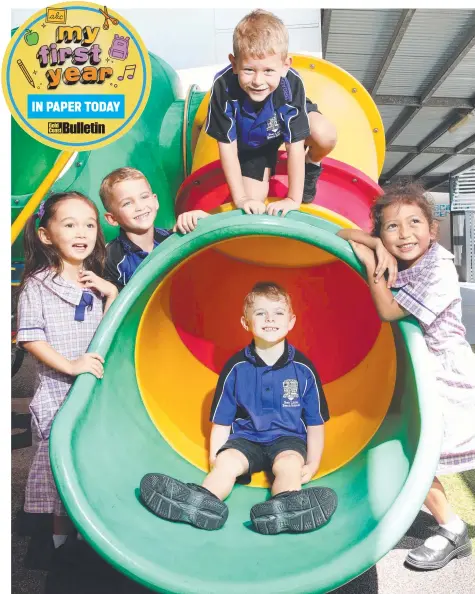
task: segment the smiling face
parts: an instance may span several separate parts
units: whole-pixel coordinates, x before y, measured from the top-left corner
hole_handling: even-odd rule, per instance
[[[59,202],[54,214],[49,220],[46,227],[39,227],[38,236],[43,243],[54,247],[62,260],[74,265],[82,263],[92,252],[95,246],[98,229],[98,223],[94,209],[83,200],[72,198]]]
[[[429,248],[432,241],[436,239],[436,227],[434,223],[431,228],[427,219],[422,210],[417,204],[405,203],[397,203],[386,206],[382,213],[382,221],[380,235],[383,244],[390,253],[407,268],[417,263]]]
[[[105,215],[106,220],[112,225],[121,227],[127,232],[141,234],[153,227],[155,218],[159,207],[157,196],[153,192],[145,178],[125,180],[115,183],[110,192],[110,196],[107,203],[108,211]]]
[[[281,77],[285,77],[291,65],[291,58],[287,57],[284,61],[280,53],[278,54],[268,55],[261,59],[252,57],[247,55],[241,55],[237,58],[230,54],[229,58],[233,67],[233,71],[238,77],[239,84],[253,102],[262,102],[279,86]]]
[[[245,316],[241,317],[241,322],[244,328],[253,334],[256,346],[268,346],[273,345],[283,340],[295,324],[296,318],[290,309],[286,300],[283,296],[279,296],[279,299],[271,299],[263,295],[256,295],[251,306],[247,308]]]

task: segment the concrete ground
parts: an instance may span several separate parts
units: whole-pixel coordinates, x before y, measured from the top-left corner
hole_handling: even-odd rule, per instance
[[[16,531],[15,520],[22,507],[25,486],[32,455],[28,442],[28,434],[16,428],[12,433],[12,594],[145,594],[149,591],[133,582],[114,570],[92,551],[88,551],[83,563],[73,566],[60,566],[50,572],[25,569],[23,562],[28,547],[29,537],[19,535]],[[413,571],[405,567],[403,563],[408,550],[422,543],[436,526],[431,514],[421,511],[405,537],[378,564],[356,579],[335,591],[340,594],[475,594],[475,557],[453,561],[441,570],[430,572]],[[26,413],[29,400],[34,390],[32,361],[27,357],[20,371],[12,380],[12,409],[19,413]],[[15,416],[15,425],[26,425],[27,415]],[[475,526],[469,526],[471,539],[475,538]],[[471,486],[475,498],[472,481]]]

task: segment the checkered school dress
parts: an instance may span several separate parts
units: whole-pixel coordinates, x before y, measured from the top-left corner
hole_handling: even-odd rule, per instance
[[[91,291],[82,289],[48,270],[37,274],[28,280],[19,298],[18,311],[18,330],[17,339],[19,343],[29,341],[46,341],[60,354],[71,360],[78,358],[85,353],[103,315],[103,301]],[[52,369],[36,359],[40,383],[30,405],[33,435],[33,444],[37,447],[26,486],[25,511],[31,513],[52,513],[56,515],[67,515],[53,481],[49,456],[49,438],[53,420],[64,400],[75,378]]]
[[[399,272],[394,288],[399,290],[394,298],[402,307],[418,319],[430,353],[439,393],[444,422],[444,435],[437,475],[455,473],[475,468],[475,355],[465,338],[465,329],[462,323],[461,297],[457,273],[453,261],[454,255],[435,242],[419,261],[413,267]]]

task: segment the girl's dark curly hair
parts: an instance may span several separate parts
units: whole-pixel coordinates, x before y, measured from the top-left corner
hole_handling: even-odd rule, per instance
[[[57,274],[61,273],[63,267],[61,258],[54,246],[44,244],[39,238],[36,226],[39,214],[34,214],[29,218],[25,227],[24,236],[25,267],[22,280],[19,289],[19,294],[23,289],[27,280],[39,272],[52,268]],[[40,210],[39,227],[47,228],[49,222],[55,214],[59,204],[65,200],[74,199],[82,200],[91,207],[95,214],[97,222],[97,236],[95,246],[92,252],[84,261],[84,268],[94,272],[99,276],[103,275],[106,254],[104,234],[99,222],[99,215],[96,205],[82,193],[72,191],[61,193],[54,193],[45,201]]]
[[[423,185],[418,182],[404,181],[400,181],[385,187],[383,195],[377,198],[371,209],[371,217],[373,226],[372,235],[376,237],[380,237],[383,211],[387,206],[395,204],[415,204],[419,206],[429,224],[429,227],[432,227],[434,220],[433,202],[432,198],[427,196],[427,193]]]

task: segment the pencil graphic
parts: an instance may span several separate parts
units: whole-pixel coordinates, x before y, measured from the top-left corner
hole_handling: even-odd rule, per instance
[[[18,66],[19,66],[30,85],[34,88],[35,88],[35,84],[33,79],[30,74],[27,70],[24,64],[21,59],[18,59],[17,62]]]

